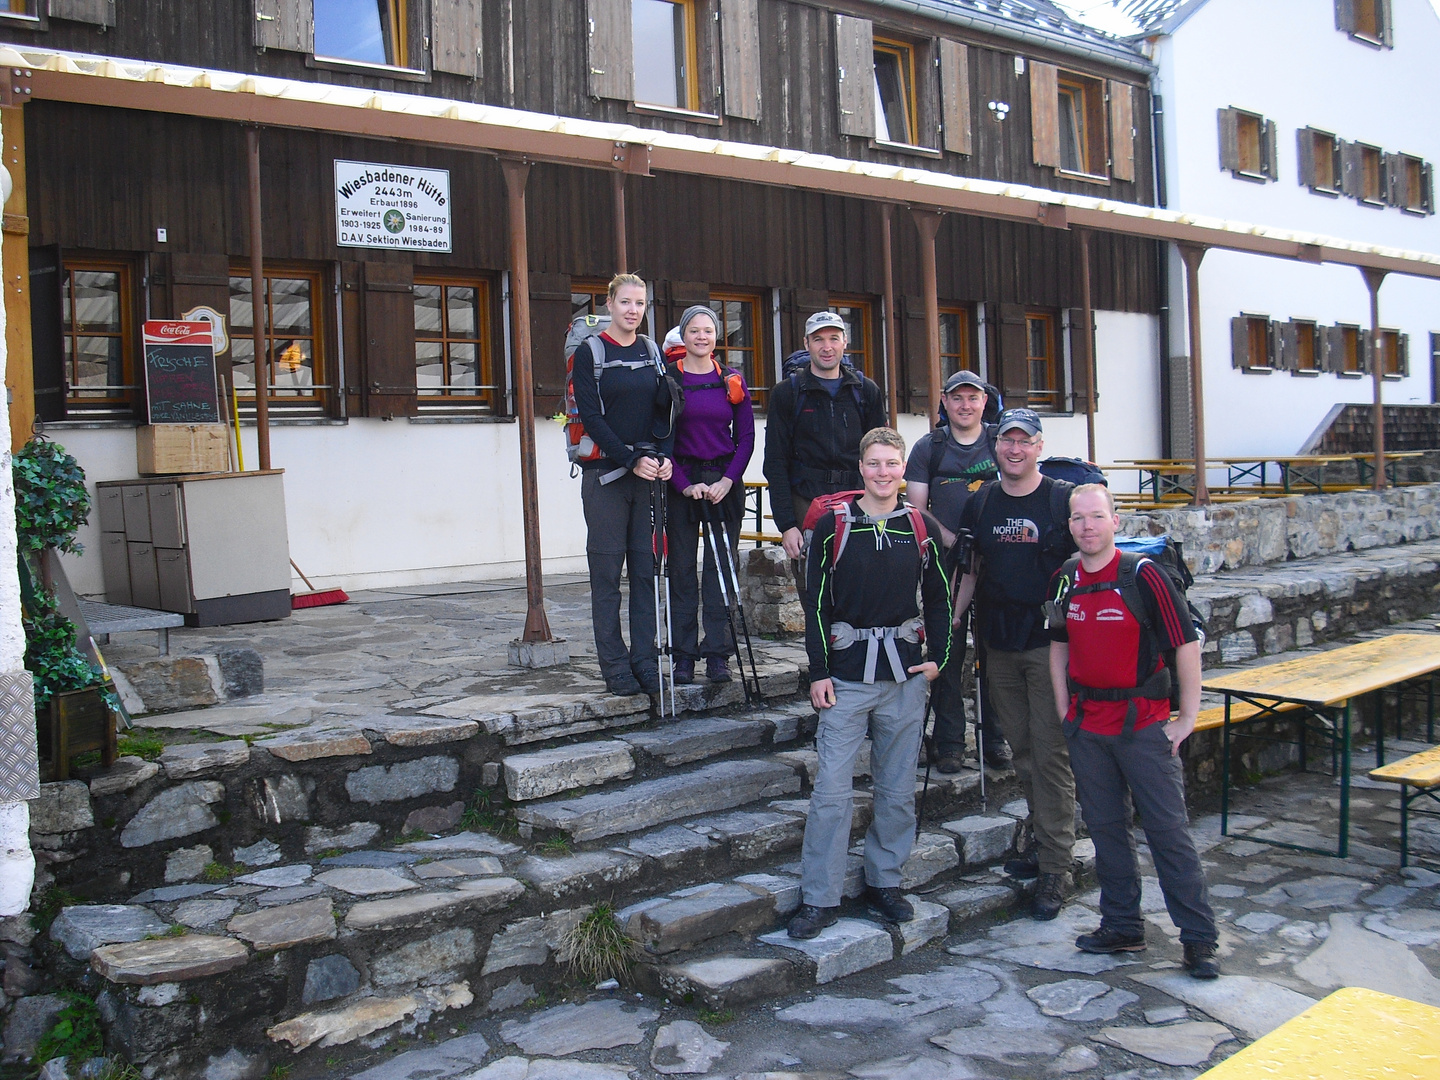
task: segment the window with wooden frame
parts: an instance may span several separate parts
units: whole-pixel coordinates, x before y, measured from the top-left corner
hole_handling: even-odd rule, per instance
[[[1386,171],[1389,189],[1389,202],[1408,214],[1425,215],[1434,213],[1433,168],[1430,164],[1415,156],[1404,154],[1387,154],[1386,159]]]
[[[608,281],[575,279],[571,283],[571,321],[584,315],[602,315],[608,317],[607,301],[608,297]]]
[[[1361,204],[1376,207],[1385,206],[1388,186],[1385,165],[1385,154],[1380,148],[1365,144],[1355,143],[1353,152],[1355,156],[1354,189],[1352,193]]]
[[[1341,192],[1343,169],[1341,142],[1333,133],[1307,127],[1297,130],[1297,154],[1299,165],[1299,183],[1317,193],[1334,196]]]
[[[17,21],[24,20],[31,23],[30,29],[37,28],[32,24],[40,21],[40,11],[39,0],[0,0],[0,20],[8,21],[12,18]]]
[[[419,50],[412,48],[410,19],[412,7],[419,7],[424,0],[313,0],[314,43],[313,52],[317,58],[369,65],[417,69],[424,68],[424,59]]]
[[[762,324],[760,299],[756,296],[711,289],[709,305],[716,314],[718,332],[715,350],[717,358],[726,366],[742,373],[750,390],[752,403],[762,411],[767,405],[771,379],[765,364],[760,328]]]
[[[827,309],[839,315],[846,325],[847,342],[846,351],[854,367],[870,378],[883,385],[883,376],[878,379],[873,368],[873,359],[870,347],[871,305],[869,301],[832,297]]]
[[[277,405],[290,407],[321,406],[326,400],[323,321],[324,273],[319,268],[275,267],[264,269],[264,293],[261,304],[269,374],[268,400]],[[251,279],[247,267],[232,267],[230,281],[230,333],[233,380],[237,395],[242,401],[255,397],[254,308]]]
[[[1232,368],[1247,371],[1268,371],[1276,366],[1276,350],[1272,338],[1272,323],[1268,316],[1243,314],[1231,320],[1232,354]]]
[[[915,48],[907,43],[877,36],[873,38],[875,113],[876,123],[875,138],[880,141],[919,146],[919,138],[916,87]]]
[[[698,112],[700,108],[695,0],[631,0],[634,85],[633,100],[638,104]]]
[[[1367,44],[1393,48],[1393,24],[1391,0],[1334,0],[1336,28],[1352,37]]]
[[[1218,110],[1218,121],[1220,156],[1220,167],[1238,178],[1261,182],[1278,180],[1277,131],[1275,123],[1257,114],[1231,107]]]
[[[130,408],[135,387],[135,347],[133,275],[131,266],[126,262],[65,258],[61,282],[61,338],[67,410],[102,411],[124,411]]]
[[[972,324],[971,315],[968,307],[940,307],[939,318],[941,375],[942,383],[958,370],[975,370],[972,360],[971,328]]]
[[[1326,347],[1325,366],[1327,370],[1344,377],[1358,377],[1366,372],[1365,343],[1365,333],[1359,326],[1350,324],[1339,324],[1326,329]]]
[[[1381,328],[1375,339],[1374,347],[1382,376],[1391,379],[1398,379],[1409,375],[1408,352],[1408,336],[1394,329]]]
[[[1063,412],[1064,397],[1063,368],[1058,345],[1057,316],[1050,312],[1027,310],[1025,315],[1026,331],[1026,356],[1028,375],[1028,407],[1040,411]]]
[[[1091,176],[1105,176],[1107,172],[1106,138],[1104,112],[1104,83],[1100,80],[1062,71],[1058,74],[1057,89],[1059,145],[1059,167],[1062,172]]]
[[[1319,375],[1321,351],[1317,324],[1313,321],[1292,319],[1282,327],[1282,334],[1284,361],[1283,366],[1294,375],[1307,376]]]
[[[413,286],[416,371],[416,385],[421,406],[477,406],[489,411],[499,411],[502,388],[494,383],[489,343],[489,289],[486,280],[417,276]]]

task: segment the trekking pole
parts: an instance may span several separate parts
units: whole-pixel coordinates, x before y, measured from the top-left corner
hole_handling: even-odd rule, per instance
[[[975,694],[975,725],[982,806],[982,812],[988,812],[988,804],[986,792],[986,764],[984,754],[984,723],[982,709],[982,674],[978,636],[977,631],[974,644],[975,659],[974,670]],[[966,635],[968,639],[970,627],[974,625],[973,604],[968,622]]]
[[[728,625],[734,648],[746,706],[753,706],[751,687],[745,677],[734,610],[731,605],[727,576],[721,569],[719,548],[714,535],[712,507],[706,500],[701,500],[700,507],[701,526],[707,549],[712,557],[726,610]]]
[[[933,697],[933,682],[927,686],[926,708],[922,720],[922,746],[926,748],[927,759],[921,801],[916,817],[915,836],[918,841],[923,822],[928,794],[932,766],[935,754],[934,749],[933,736],[927,735],[927,728],[932,711]]]
[[[656,481],[652,481],[649,490],[649,501],[652,532],[652,579],[655,619],[654,641],[657,659],[657,671],[664,672],[661,664],[663,648],[662,639],[662,618],[659,576],[660,548],[660,519]],[[665,705],[663,679],[660,688],[659,714],[663,718]]]
[[[668,560],[668,481],[658,481],[661,530],[659,572],[664,581],[665,650],[664,654],[669,673],[670,701],[670,714],[673,719],[678,716],[676,700],[673,644],[673,635]],[[663,712],[664,683],[662,680],[662,716]]]
[[[732,589],[749,658],[754,685],[756,698],[763,702],[764,698],[753,651],[753,644],[740,594],[737,564],[723,516],[717,512],[716,516],[720,523],[719,530],[725,551],[725,563],[731,578]],[[745,678],[743,664],[739,662],[738,640],[737,643],[737,663],[740,663],[740,673],[743,684]]]

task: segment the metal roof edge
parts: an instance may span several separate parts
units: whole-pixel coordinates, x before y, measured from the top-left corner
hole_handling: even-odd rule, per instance
[[[1136,50],[1128,41],[1093,32],[1099,40],[1108,38],[1109,44],[1103,44],[1102,40],[1088,41],[1056,31],[1030,25],[1002,16],[962,10],[955,6],[934,0],[870,0],[878,6],[903,11],[933,20],[984,32],[1021,43],[1041,46],[1110,65],[1139,74],[1151,75],[1157,70],[1155,65]]]

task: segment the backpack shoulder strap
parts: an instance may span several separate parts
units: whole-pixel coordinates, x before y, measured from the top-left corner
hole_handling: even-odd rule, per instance
[[[971,497],[975,505],[975,521],[977,529],[977,540],[979,535],[978,530],[983,518],[991,492],[999,480],[991,480],[982,484]]]
[[[1153,634],[1153,627],[1142,591],[1138,584],[1138,574],[1141,566],[1153,561],[1138,553],[1121,551],[1120,556],[1120,564],[1118,569],[1116,587],[1130,612],[1146,631]]]
[[[928,467],[929,484],[934,485],[938,472],[943,460],[948,429],[948,425],[936,425],[929,434],[931,441]]]
[[[1076,555],[1067,560],[1059,570],[1059,588],[1054,598],[1057,604],[1057,609],[1062,612],[1067,611],[1070,598],[1075,592],[1077,588],[1080,557]]]
[[[641,333],[640,338],[645,344],[648,355],[658,374],[663,377],[666,373],[666,364],[662,353],[654,339]]]
[[[851,509],[851,505],[847,500],[834,508],[835,520],[835,531],[831,551],[831,565],[832,569],[836,566],[847,542],[854,519]]]
[[[792,425],[797,422],[803,409],[804,400],[806,391],[801,384],[801,378],[802,372],[796,372],[789,374],[787,378],[791,386],[794,399],[794,412],[792,418]]]
[[[1061,528],[1065,528],[1069,517],[1069,497],[1075,485],[1052,478],[1046,477],[1050,485],[1050,510],[1053,524]]]
[[[594,376],[598,385],[603,373],[605,361],[605,350],[603,342],[598,333],[592,335],[585,339],[590,349],[593,361]]]

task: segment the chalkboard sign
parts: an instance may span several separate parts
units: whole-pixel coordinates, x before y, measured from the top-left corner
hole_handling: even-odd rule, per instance
[[[212,327],[208,322],[146,321],[144,336],[144,372],[150,424],[214,424],[224,422],[219,407]]]

